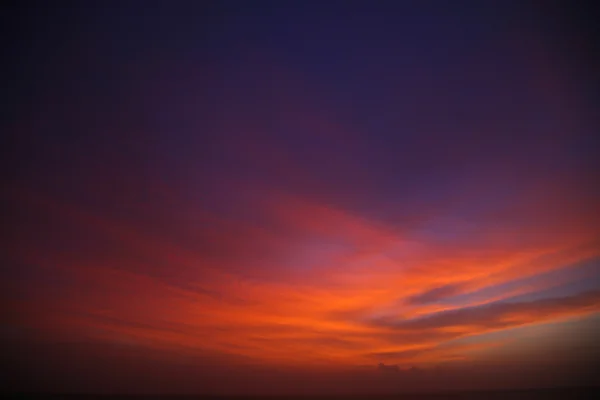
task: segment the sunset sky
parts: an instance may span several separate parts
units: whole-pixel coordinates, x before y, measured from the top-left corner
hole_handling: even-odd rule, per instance
[[[389,393],[398,391],[566,385],[584,382],[600,351],[600,205],[597,77],[588,55],[591,45],[582,14],[551,1],[281,1],[234,2],[168,1],[85,2],[53,9],[38,2],[14,10],[8,80],[3,93],[10,142],[4,159],[6,214],[2,256],[2,340],[15,389],[103,392],[185,392],[231,394]]]

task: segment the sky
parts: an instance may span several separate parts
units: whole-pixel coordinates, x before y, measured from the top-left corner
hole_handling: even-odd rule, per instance
[[[3,159],[6,212],[1,256],[2,342],[13,389],[105,393],[290,394],[392,393],[405,391],[531,387],[589,384],[600,349],[600,237],[597,74],[592,60],[591,13],[558,2],[514,1],[302,1],[147,1],[65,3],[53,8],[43,2],[16,3],[4,17],[9,27],[3,119],[6,133]]]

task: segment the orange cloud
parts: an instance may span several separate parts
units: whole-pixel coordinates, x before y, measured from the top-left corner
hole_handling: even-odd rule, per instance
[[[457,338],[597,312],[600,303],[597,291],[574,296],[519,303],[502,302],[508,297],[545,288],[548,283],[516,288],[460,307],[438,303],[453,296],[480,291],[548,271],[568,268],[573,263],[599,256],[591,234],[571,237],[569,232],[557,232],[552,240],[519,249],[493,241],[472,249],[467,246],[450,248],[417,238],[410,229],[401,229],[365,218],[348,211],[307,199],[273,194],[260,202],[261,219],[254,222],[223,218],[211,213],[188,213],[197,216],[190,224],[169,234],[144,230],[130,221],[118,220],[37,195],[22,198],[64,224],[71,224],[94,240],[118,242],[123,250],[106,253],[102,257],[91,259],[84,253],[62,248],[28,251],[29,244],[23,241],[13,248],[13,258],[35,265],[46,273],[70,282],[66,291],[42,283],[27,289],[27,300],[14,304],[21,312],[14,320],[54,335],[80,336],[188,352],[207,352],[276,365],[358,365],[372,363],[378,357],[396,362],[427,363],[459,357],[466,349],[440,350],[442,344]]]

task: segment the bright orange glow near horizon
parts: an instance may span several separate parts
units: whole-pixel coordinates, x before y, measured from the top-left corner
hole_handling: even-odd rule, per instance
[[[559,229],[555,235],[530,233],[544,238],[533,245],[481,240],[477,248],[443,246],[414,239],[387,226],[332,207],[280,197],[276,205],[256,212],[280,228],[269,233],[267,227],[240,221],[228,221],[207,215],[188,222],[186,227],[197,235],[212,234],[224,249],[238,249],[213,258],[173,242],[171,238],[144,232],[128,224],[51,201],[39,195],[19,199],[24,203],[30,202],[59,220],[100,240],[120,242],[122,247],[152,260],[159,267],[153,272],[142,261],[132,262],[117,254],[105,254],[106,261],[79,259],[76,251],[38,255],[25,247],[19,257],[52,273],[56,280],[69,280],[69,289],[50,292],[37,286],[20,308],[23,312],[18,319],[59,337],[63,335],[190,352],[215,352],[261,363],[298,367],[319,367],[373,365],[381,361],[406,367],[438,363],[462,353],[465,345],[452,345],[453,341],[517,327],[541,324],[594,314],[600,310],[600,290],[563,294],[552,289],[595,276],[596,270],[588,266],[600,257],[594,227],[567,236]],[[528,295],[549,291],[548,298],[527,300]],[[263,250],[274,259],[252,257]]]

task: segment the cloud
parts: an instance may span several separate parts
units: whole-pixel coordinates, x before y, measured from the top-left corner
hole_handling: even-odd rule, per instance
[[[131,342],[151,348],[185,349],[188,353],[205,352],[249,359],[271,365],[353,365],[377,361],[422,363],[463,357],[464,349],[441,351],[438,346],[454,339],[527,324],[544,322],[595,311],[592,295],[516,304],[499,301],[518,291],[538,291],[542,285],[536,278],[543,271],[560,270],[598,250],[589,246],[549,246],[517,248],[493,241],[452,247],[417,239],[413,231],[366,217],[360,213],[318,199],[267,191],[256,194],[259,211],[254,216],[224,215],[183,205],[170,211],[152,203],[144,213],[161,212],[166,225],[139,225],[137,221],[35,195],[27,197],[37,214],[53,214],[54,226],[73,228],[65,244],[72,244],[73,231],[87,242],[86,247],[62,247],[63,243],[43,246],[21,239],[14,258],[35,267],[36,283],[24,285],[28,305],[20,305],[19,323],[40,327],[40,331],[69,337],[92,336],[121,343]],[[441,300],[463,294],[476,293],[459,304],[447,304]],[[532,279],[514,287],[498,286],[525,276]],[[343,243],[332,252],[321,251],[331,243]],[[441,215],[452,211],[442,207],[438,211]],[[438,215],[422,215],[423,221]],[[498,292],[484,293],[497,286]],[[35,224],[34,218],[24,223]]]
[[[411,359],[418,355],[422,354],[422,353],[431,349],[432,347],[428,346],[423,348],[411,349],[402,351],[384,352],[377,352],[371,354],[373,358],[394,360],[401,359]]]
[[[594,290],[572,296],[545,299],[529,302],[497,302],[474,307],[468,307],[435,313],[423,317],[407,320],[382,319],[375,321],[376,325],[386,326],[401,331],[407,331],[434,330],[450,328],[460,328],[467,332],[471,330],[477,332],[492,329],[498,329],[532,323],[541,322],[557,318],[594,312],[600,310],[600,291]]]
[[[408,297],[406,303],[412,305],[426,304],[438,301],[443,299],[449,297],[459,294],[463,291],[464,285],[458,284],[450,284],[430,289],[419,294]]]
[[[383,363],[379,363],[378,365],[378,369],[379,371],[388,372],[398,373],[400,371],[398,365],[386,365]]]

